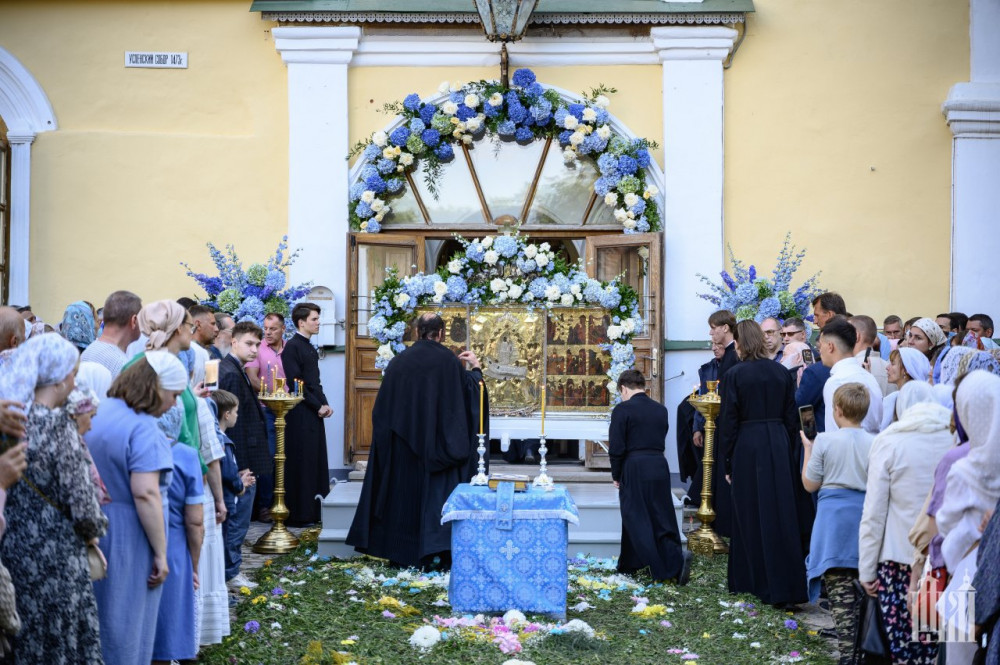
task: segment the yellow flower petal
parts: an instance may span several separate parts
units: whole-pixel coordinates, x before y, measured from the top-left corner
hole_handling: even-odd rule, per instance
[[[247,587],[245,586],[241,586],[239,590],[240,594],[245,595],[249,595],[251,594],[251,590]]]
[[[341,640],[341,645],[352,645],[356,643],[355,640],[347,639]]]
[[[709,639],[712,637],[708,632],[704,632],[702,636],[703,639]]]

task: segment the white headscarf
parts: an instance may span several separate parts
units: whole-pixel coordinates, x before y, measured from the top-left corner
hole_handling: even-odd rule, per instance
[[[187,372],[182,362],[172,353],[165,351],[148,351],[144,357],[157,374],[160,387],[166,390],[177,391],[184,390],[188,384]]]
[[[962,359],[966,356],[975,352],[975,350],[969,347],[959,346],[957,347],[951,347],[941,361],[941,367],[939,384],[953,385],[959,374],[959,366]]]
[[[896,407],[897,420],[884,430],[882,434],[893,432],[933,432],[948,428],[951,421],[951,412],[938,403],[929,384],[916,381],[909,381],[897,392]]]
[[[900,358],[908,376],[913,380],[923,382],[927,382],[931,369],[929,361],[925,355],[916,349],[908,347],[904,347],[899,349]]]
[[[926,334],[930,342],[930,348],[933,349],[940,345],[945,343],[947,338],[939,325],[933,320],[929,318],[922,318],[913,323],[913,327],[917,327]]]
[[[967,374],[958,389],[956,397],[956,407],[958,416],[969,439],[970,450],[967,456],[955,463],[949,473],[949,485],[952,476],[960,477],[976,497],[976,507],[983,511],[994,508],[1000,498],[1000,378],[986,371],[978,370]]]
[[[43,335],[33,336],[15,349],[10,362],[0,376],[0,398],[18,401],[26,405],[33,401],[35,388],[41,387],[58,383],[68,376],[79,361],[79,351],[74,345],[58,335]]]

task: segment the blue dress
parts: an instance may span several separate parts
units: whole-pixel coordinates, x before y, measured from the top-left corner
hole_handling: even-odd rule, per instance
[[[173,443],[172,450],[174,467],[172,480],[169,490],[169,505],[167,543],[167,558],[170,572],[164,584],[159,609],[152,659],[163,661],[196,659],[200,642],[195,631],[195,595],[192,564],[188,548],[185,524],[185,512],[188,505],[203,505],[204,491],[198,452],[184,444]]]
[[[153,642],[163,584],[150,590],[146,581],[152,569],[153,553],[141,523],[132,497],[131,474],[139,472],[160,472],[160,492],[166,509],[173,461],[170,447],[154,416],[136,412],[120,399],[110,398],[102,402],[93,420],[92,430],[84,437],[95,463],[113,501],[102,508],[109,521],[108,533],[99,544],[108,561],[108,577],[93,584],[99,611],[102,654],[106,663],[148,663],[152,658]]]

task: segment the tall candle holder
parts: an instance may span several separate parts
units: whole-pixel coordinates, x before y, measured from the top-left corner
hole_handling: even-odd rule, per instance
[[[285,502],[285,430],[286,426],[285,415],[302,401],[301,391],[294,395],[286,392],[285,379],[274,377],[273,382],[273,392],[265,393],[263,383],[258,399],[272,410],[276,416],[275,429],[276,435],[274,500],[270,512],[273,522],[271,529],[257,540],[252,549],[255,553],[270,554],[283,554],[293,550],[299,545],[299,539],[288,530],[284,523],[290,514]]]
[[[721,399],[717,391],[718,381],[706,381],[708,391],[705,395],[699,395],[696,388],[688,399],[689,403],[705,417],[705,428],[703,466],[703,477],[700,506],[696,515],[702,524],[696,531],[688,535],[688,546],[692,552],[706,556],[729,553],[729,549],[725,542],[712,528],[711,524],[716,517],[712,501],[712,483],[714,467],[715,420],[721,408]]]
[[[477,452],[479,456],[478,465],[478,473],[470,480],[470,484],[474,486],[484,486],[488,485],[489,479],[485,472],[485,465],[484,456],[486,451],[485,444],[485,433],[481,432],[478,435],[478,442]]]
[[[540,464],[539,473],[533,480],[533,486],[545,489],[551,489],[555,485],[552,479],[547,473],[547,465],[546,456],[547,452],[546,439],[543,432],[539,439],[540,444],[539,449]]]

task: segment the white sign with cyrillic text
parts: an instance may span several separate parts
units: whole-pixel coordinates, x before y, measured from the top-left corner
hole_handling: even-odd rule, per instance
[[[135,51],[137,52],[125,51],[125,68],[163,68],[186,69],[188,66],[188,52],[157,52]]]

